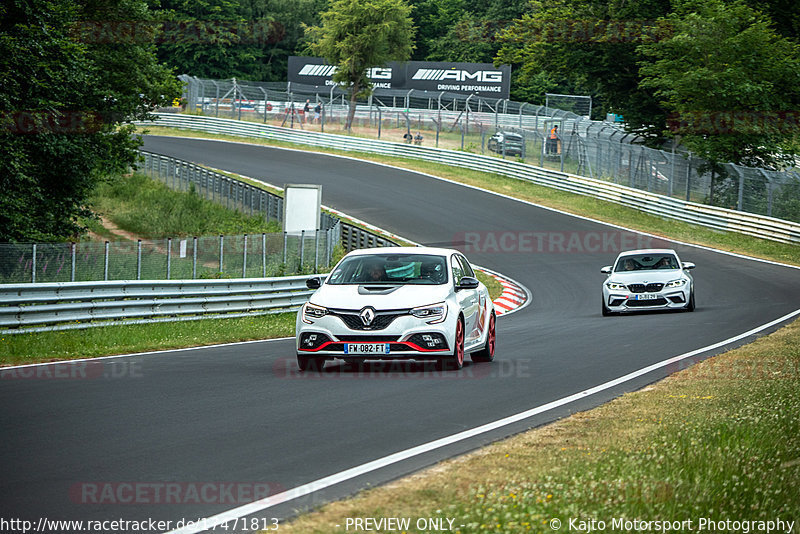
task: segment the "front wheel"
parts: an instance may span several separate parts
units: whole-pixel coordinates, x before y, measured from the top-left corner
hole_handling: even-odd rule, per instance
[[[607,307],[605,303],[605,301],[603,298],[602,307],[602,316],[608,316],[612,315],[612,313]]]
[[[692,290],[689,301],[686,306],[685,310],[692,313],[695,309],[695,300],[694,291]]]
[[[456,327],[453,354],[450,356],[442,358],[437,361],[437,366],[439,370],[446,370],[450,368],[457,370],[461,369],[463,367],[464,359],[464,326],[463,319],[459,317]]]
[[[495,314],[491,315],[487,332],[486,342],[483,348],[471,354],[471,360],[474,362],[491,362],[494,357],[496,342],[496,337]]]
[[[303,372],[310,371],[322,371],[326,359],[322,357],[310,356],[302,354],[297,354],[297,361],[299,369]]]

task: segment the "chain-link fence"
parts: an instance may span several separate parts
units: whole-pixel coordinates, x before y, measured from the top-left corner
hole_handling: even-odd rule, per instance
[[[254,278],[318,272],[327,268],[334,259],[334,247],[341,242],[341,224],[334,224],[327,229],[293,235],[282,233],[208,236],[131,241],[127,240],[113,241],[46,244],[20,244],[0,243],[0,283],[93,281],[102,280],[148,280],[214,278]]]
[[[729,164],[714,168],[705,161],[680,149],[659,150],[643,147],[641,138],[625,131],[616,123],[590,120],[582,115],[552,107],[445,92],[409,91],[377,88],[371,96],[359,102],[354,121],[348,134],[513,158],[535,165],[617,183],[672,197],[800,222],[800,173],[795,170],[782,172],[742,167]],[[201,79],[182,75],[186,88],[187,112],[266,123],[280,126],[338,133],[343,131],[349,108],[345,93],[339,87]]]

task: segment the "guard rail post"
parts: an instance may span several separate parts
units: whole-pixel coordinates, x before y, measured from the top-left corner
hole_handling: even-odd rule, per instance
[[[223,270],[223,256],[224,236],[220,234],[219,239],[219,272],[221,276],[224,271]]]
[[[262,233],[262,277],[266,277],[266,233]]]
[[[304,265],[305,240],[305,230],[301,230],[300,241],[300,258],[299,271],[302,272]]]
[[[76,243],[70,243],[71,253],[71,268],[70,281],[73,282],[75,281],[76,271]]]
[[[247,278],[247,252],[248,238],[247,234],[244,234],[243,253],[243,261],[242,274],[242,278]]]

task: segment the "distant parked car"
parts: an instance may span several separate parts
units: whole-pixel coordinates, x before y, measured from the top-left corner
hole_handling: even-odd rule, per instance
[[[671,249],[642,249],[621,252],[613,265],[602,267],[601,272],[608,275],[602,286],[602,315],[606,316],[618,312],[667,309],[683,309],[690,312],[695,310],[694,281],[688,271],[696,267],[692,262],[681,262],[676,252]]]
[[[522,135],[514,133],[500,131],[491,136],[487,143],[487,147],[490,151],[511,156],[522,156],[524,151],[524,138]]]
[[[472,361],[487,362],[493,360],[495,345],[495,309],[486,287],[476,279],[472,267],[460,252],[450,249],[423,247],[390,247],[358,250],[349,253],[338,263],[323,284],[319,278],[310,278],[306,286],[316,290],[298,313],[296,323],[296,345],[298,366],[302,370],[321,370],[326,360],[341,359],[346,361],[411,359],[416,360],[435,360],[441,369],[462,367],[465,355],[470,352]]]

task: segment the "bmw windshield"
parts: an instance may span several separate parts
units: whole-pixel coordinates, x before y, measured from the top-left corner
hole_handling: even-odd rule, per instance
[[[654,254],[645,254],[627,255],[619,258],[613,272],[625,272],[649,270],[658,270],[679,269],[678,259],[673,254],[663,253],[658,253]]]
[[[331,285],[368,284],[393,284],[438,285],[445,284],[448,280],[445,257],[441,256],[417,254],[386,254],[355,255],[347,258],[340,263],[328,278],[326,283]]]

